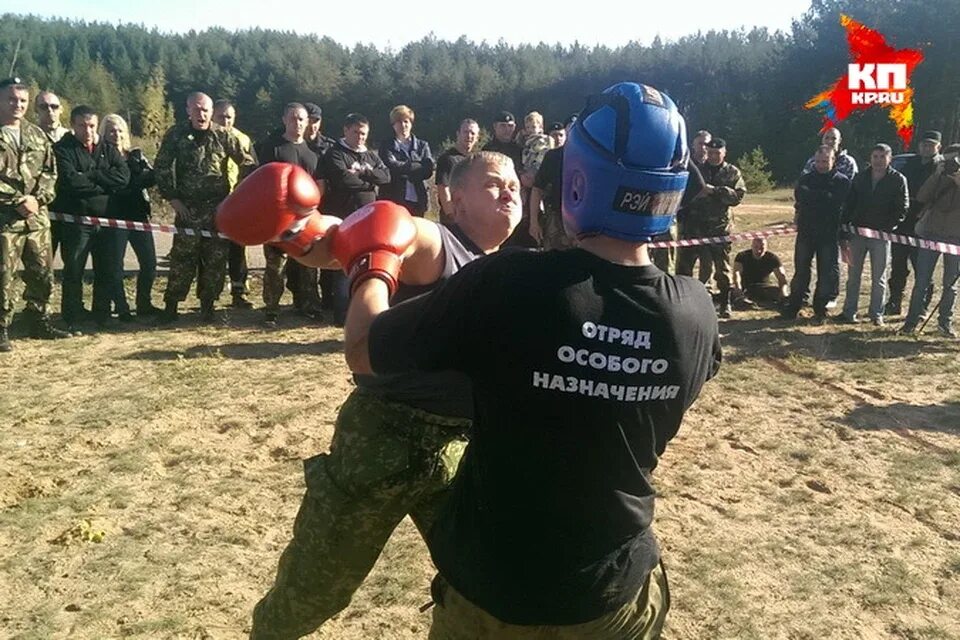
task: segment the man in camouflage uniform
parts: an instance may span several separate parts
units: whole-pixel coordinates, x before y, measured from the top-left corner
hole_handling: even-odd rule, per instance
[[[14,314],[14,278],[21,259],[23,264],[24,298],[30,321],[30,336],[47,339],[69,337],[67,333],[50,326],[47,307],[53,283],[51,240],[47,206],[55,197],[56,167],[52,147],[41,129],[24,119],[30,96],[27,87],[18,77],[0,81],[0,351],[11,351],[8,329]]]
[[[188,122],[175,125],[164,135],[155,163],[157,185],[162,196],[168,200],[176,213],[176,226],[194,229],[215,231],[214,214],[217,206],[230,192],[228,161],[233,160],[238,166],[240,180],[256,166],[252,152],[244,149],[239,139],[228,131],[212,128],[213,101],[206,94],[195,92],[187,98]],[[178,234],[174,236],[170,257],[170,271],[164,299],[166,306],[160,322],[173,323],[178,317],[178,304],[186,298],[195,275],[198,281],[197,294],[201,302],[201,321],[212,322],[215,302],[223,290],[229,252],[229,242],[222,239]]]
[[[732,231],[731,207],[739,205],[746,193],[746,186],[740,170],[735,166],[725,161],[726,143],[722,138],[712,138],[706,145],[707,161],[700,168],[705,185],[699,197],[692,201],[686,213],[682,228],[682,238],[712,237],[729,235]],[[730,318],[731,267],[729,258],[731,247],[730,243],[722,243],[679,248],[677,267],[677,274],[692,276],[696,261],[713,263],[715,281],[719,290],[719,314],[721,318]]]
[[[471,387],[464,376],[419,372],[389,376],[356,375],[357,387],[340,408],[329,452],[304,461],[306,491],[294,525],[294,536],[281,557],[275,583],[254,610],[252,640],[282,640],[302,637],[345,608],[375,563],[392,532],[407,514],[425,537],[445,499],[466,448],[473,407]],[[455,222],[448,226],[416,217],[418,230],[412,253],[406,259],[401,284],[391,302],[395,304],[434,289],[470,262],[500,247],[520,217],[520,183],[511,160],[499,153],[483,152],[462,160],[452,172],[450,182]],[[327,264],[325,256],[316,248],[298,260],[315,267]],[[500,197],[489,199],[486,185],[496,183]],[[504,224],[504,206],[510,208],[509,224]]]

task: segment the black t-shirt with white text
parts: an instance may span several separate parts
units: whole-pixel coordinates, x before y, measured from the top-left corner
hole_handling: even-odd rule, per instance
[[[742,284],[744,288],[772,285],[770,276],[782,266],[781,259],[770,251],[765,251],[762,256],[758,258],[754,256],[752,250],[743,250],[736,255],[734,262],[741,265],[742,271]]]
[[[716,315],[710,297],[698,280],[665,274],[653,266],[635,267],[612,264],[582,249],[540,253],[512,252],[476,259],[434,292],[393,307],[375,320],[369,335],[370,362],[377,373],[441,369],[463,370],[473,383],[475,410],[473,434],[448,501],[427,539],[439,572],[467,599],[504,622],[527,625],[565,625],[586,622],[618,608],[634,597],[660,556],[652,528],[655,493],[648,479],[686,411],[721,363]]]

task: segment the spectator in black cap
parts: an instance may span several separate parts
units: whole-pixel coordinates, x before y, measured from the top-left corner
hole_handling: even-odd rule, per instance
[[[501,111],[493,122],[493,136],[482,150],[498,152],[510,157],[513,161],[518,175],[522,170],[522,146],[515,141],[516,121],[512,113],[508,111]]]
[[[549,126],[547,134],[551,138],[552,146],[554,149],[562,147],[566,140],[566,129],[563,123],[558,122],[554,122]]]
[[[722,138],[713,137],[706,145],[706,161],[700,169],[704,182],[704,188],[687,210],[681,232],[681,238],[728,236],[732,231],[731,207],[739,205],[746,193],[746,186],[740,171],[736,166],[726,162],[726,143]],[[730,243],[720,243],[681,248],[678,253],[677,274],[692,276],[697,258],[702,262],[709,261],[714,266],[714,277],[719,293],[719,314],[721,318],[729,318],[731,314],[730,305],[731,284]]]
[[[940,131],[932,130],[923,133],[918,143],[917,154],[907,160],[901,171],[907,180],[910,203],[905,219],[894,230],[901,235],[916,236],[915,227],[924,206],[916,199],[920,188],[933,172],[942,158],[940,154],[942,137]],[[886,315],[900,315],[904,291],[910,268],[907,263],[912,266],[916,277],[918,249],[907,245],[893,243],[891,247],[891,272],[889,280],[889,299],[885,309]],[[923,299],[924,312],[928,308],[934,294],[932,280]]]
[[[563,146],[565,142],[567,129],[560,123],[553,123],[549,129],[549,134],[556,146],[546,153],[536,174],[528,205],[531,237],[546,250],[568,248],[574,246],[574,240],[566,234],[562,222],[562,204]],[[556,134],[558,125],[561,136]],[[572,126],[575,118],[567,126]]]
[[[321,107],[314,103],[310,102],[302,103],[307,110],[308,124],[304,137],[309,147],[322,159],[323,155],[334,145],[336,144],[336,140],[325,135],[321,132],[323,113]]]

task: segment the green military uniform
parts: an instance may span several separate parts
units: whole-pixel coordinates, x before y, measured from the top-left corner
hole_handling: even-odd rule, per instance
[[[746,186],[740,170],[730,163],[724,162],[719,165],[703,164],[701,170],[705,183],[717,187],[712,193],[701,195],[691,202],[683,221],[681,234],[682,238],[712,237],[729,235],[732,231],[733,223],[730,207],[739,205],[746,193]],[[704,264],[712,264],[715,270],[714,277],[719,290],[721,311],[729,310],[731,278],[730,243],[701,245],[693,247],[681,247],[678,252],[677,274],[691,276],[698,257],[701,261],[701,274],[709,278],[709,271],[702,268]]]
[[[25,288],[23,295],[27,311],[37,320],[45,320],[53,282],[50,222],[46,206],[54,200],[57,175],[54,155],[49,141],[41,129],[22,119],[19,126],[19,136],[5,127],[0,139],[0,328],[8,328],[14,315],[14,277],[22,259]],[[24,219],[16,209],[23,203],[28,195],[36,197],[40,211]]]
[[[230,193],[229,160],[235,161],[241,178],[255,167],[255,161],[250,151],[244,149],[238,137],[222,130],[195,130],[188,121],[173,127],[164,135],[155,163],[157,185],[162,196],[168,200],[178,199],[190,209],[186,214],[177,213],[175,224],[180,227],[215,231],[214,213],[218,205]],[[198,279],[197,294],[201,301],[211,303],[219,297],[224,287],[230,242],[217,238],[208,238],[176,234],[170,254],[170,272],[164,298],[168,304],[184,301],[195,275]]]
[[[454,477],[467,444],[468,419],[440,416],[396,402],[387,401],[360,388],[354,391],[340,409],[329,453],[309,458],[304,464],[307,489],[295,521],[293,538],[281,556],[274,586],[255,608],[251,640],[275,640],[300,638],[346,607],[373,566],[394,529],[408,513],[424,537],[436,517]]]

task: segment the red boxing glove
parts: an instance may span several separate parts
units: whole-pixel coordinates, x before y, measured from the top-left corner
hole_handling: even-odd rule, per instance
[[[310,215],[298,219],[287,229],[280,234],[279,238],[268,243],[272,246],[277,247],[293,257],[301,257],[310,251],[317,240],[326,236],[332,227],[336,227],[335,218],[326,217],[314,211]]]
[[[219,206],[216,215],[217,229],[236,243],[244,245],[256,245],[275,240],[303,217],[308,216],[316,210],[321,198],[319,189],[313,178],[299,166],[285,163],[269,163],[259,168],[242,181],[237,187]]]
[[[387,283],[391,296],[398,286],[398,278],[403,254],[416,238],[417,229],[411,215],[404,207],[389,201],[378,201],[369,204],[351,214],[331,234],[331,251],[343,267],[350,280],[351,292],[362,282],[369,278],[378,278]]]

